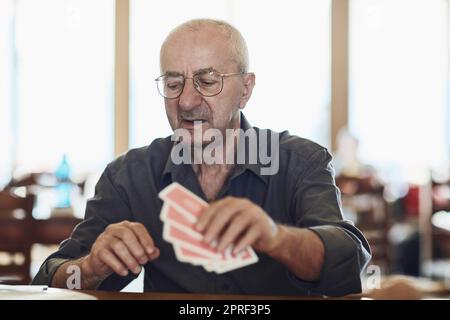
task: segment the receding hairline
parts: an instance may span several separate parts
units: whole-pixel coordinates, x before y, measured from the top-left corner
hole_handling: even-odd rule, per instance
[[[176,27],[168,34],[161,46],[160,53],[160,62],[161,64],[163,51],[167,42],[175,35],[182,31],[186,30],[194,32],[199,31],[205,27],[214,27],[220,30],[230,41],[232,48],[232,58],[237,64],[240,72],[248,72],[249,68],[249,62],[247,45],[245,40],[240,32],[233,26],[229,23],[221,20],[215,19],[202,18],[200,19],[195,19],[187,21]]]

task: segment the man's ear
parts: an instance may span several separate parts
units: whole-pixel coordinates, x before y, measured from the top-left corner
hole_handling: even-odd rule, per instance
[[[247,74],[242,75],[244,88],[243,89],[239,107],[240,109],[244,109],[246,105],[252,94],[253,89],[255,85],[255,74],[253,73],[247,73]]]

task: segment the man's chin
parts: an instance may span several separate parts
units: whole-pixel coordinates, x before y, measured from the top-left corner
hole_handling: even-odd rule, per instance
[[[196,139],[192,138],[191,143],[191,147],[194,148],[200,148],[204,149],[206,147],[211,143],[214,141],[212,139],[210,140]]]
[[[186,146],[184,147],[196,148],[200,147],[203,148],[207,146],[211,143],[214,142],[214,139],[205,140],[201,137],[203,136],[195,137],[193,132],[188,132],[191,134],[187,135],[189,136],[183,135],[184,138],[179,142]]]

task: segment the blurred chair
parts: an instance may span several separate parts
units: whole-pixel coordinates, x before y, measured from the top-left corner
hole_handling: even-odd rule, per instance
[[[425,236],[424,250],[428,250],[428,255],[424,258],[423,274],[434,279],[450,282],[450,180],[440,183],[432,181],[431,186],[428,186],[427,192],[423,198],[428,202],[428,208],[427,213],[424,217],[422,225],[422,230],[426,230],[430,234]]]
[[[371,178],[367,177],[357,177],[337,176],[336,183],[341,191],[342,203],[343,207],[354,215],[352,219],[365,236],[369,243],[372,251],[372,257],[371,264],[379,265],[384,273],[389,273],[392,261],[391,254],[391,250],[388,235],[391,223],[388,206],[383,196],[384,189],[382,185],[374,184]]]
[[[6,282],[12,284],[26,284],[30,282],[31,249],[32,243],[32,224],[33,220],[32,213],[35,199],[35,195],[28,195],[25,197],[20,197],[15,195],[8,190],[0,191],[0,278],[2,282]]]
[[[442,277],[450,279],[450,211],[438,211],[432,215],[431,221],[432,227],[432,258],[435,263],[438,262],[442,265],[445,265],[445,272],[441,272]]]
[[[432,211],[433,213],[431,217],[432,229],[433,253],[433,258],[439,258],[450,259],[450,180],[440,182],[432,181]],[[449,277],[450,275],[450,267],[449,269]]]
[[[33,189],[37,187],[44,188],[52,188],[57,187],[58,181],[54,173],[44,172],[37,172],[33,173],[30,173],[19,178],[12,178],[4,188],[4,190],[8,190],[19,187],[24,187],[27,189],[27,193],[33,193]],[[80,194],[84,194],[86,181],[86,178],[79,181],[70,181],[71,184],[75,186],[80,190]]]

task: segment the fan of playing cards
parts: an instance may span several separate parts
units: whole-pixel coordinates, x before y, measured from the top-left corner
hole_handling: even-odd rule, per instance
[[[215,249],[216,242],[209,245],[203,241],[203,235],[195,230],[194,226],[203,209],[209,204],[179,184],[173,183],[160,192],[159,196],[164,202],[160,216],[163,223],[163,239],[173,244],[174,250],[178,260],[182,262],[188,262],[194,265],[202,266],[209,272],[223,273],[243,267],[257,262],[258,258],[253,249],[248,247],[238,254],[234,256],[230,247],[221,253]]]

